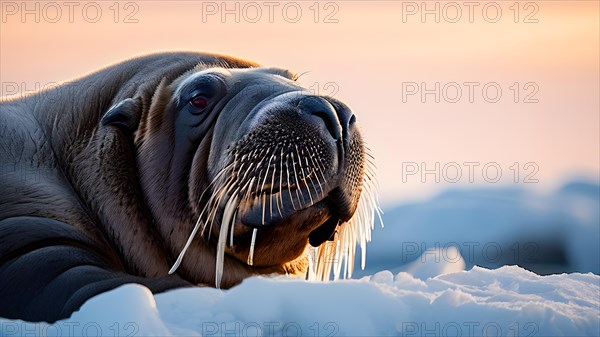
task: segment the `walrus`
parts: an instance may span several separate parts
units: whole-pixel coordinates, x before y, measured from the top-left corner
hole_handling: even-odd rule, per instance
[[[117,63],[78,79],[22,97],[2,100],[0,118],[0,317],[51,322],[69,317],[89,298],[127,283],[140,283],[154,292],[197,285],[230,288],[251,275],[283,274],[320,279],[352,275],[356,245],[369,241],[377,204],[373,188],[374,177],[372,159],[360,133],[352,110],[338,99],[314,94],[300,86],[294,73],[286,69],[267,67],[235,57],[204,53],[180,52],[145,55]]]

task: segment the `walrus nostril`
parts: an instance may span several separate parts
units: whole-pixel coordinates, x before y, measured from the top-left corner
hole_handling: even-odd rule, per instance
[[[337,119],[340,126],[341,126],[342,132],[343,147],[345,150],[349,150],[350,130],[352,126],[356,123],[356,118],[352,111],[348,106],[341,102],[337,100],[330,97],[326,97],[327,102],[333,107],[336,112]]]
[[[350,118],[348,125],[351,126],[354,124],[355,124],[356,120],[355,114],[354,116],[353,114]]]
[[[321,118],[324,122],[327,129],[334,139],[338,140],[341,136],[340,127],[339,129],[339,124],[337,120],[333,120],[328,112],[320,111],[315,111],[317,112],[312,112],[313,115]]]
[[[303,98],[299,103],[299,107],[305,112],[322,119],[327,129],[334,139],[339,140],[342,136],[342,127],[341,125],[334,107],[326,100],[322,98],[314,96],[308,96]]]

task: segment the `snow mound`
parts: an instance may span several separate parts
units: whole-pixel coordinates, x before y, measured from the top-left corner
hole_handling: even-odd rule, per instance
[[[357,280],[347,280],[324,283],[278,277],[272,278],[254,277],[229,290],[206,288],[191,288],[175,290],[153,296],[147,289],[139,285],[126,285],[91,299],[69,319],[52,325],[0,319],[0,336],[36,335],[61,336],[83,335],[88,336],[167,336],[171,335],[234,336],[377,336],[390,335],[413,336],[431,335],[442,336],[582,336],[600,336],[600,276],[592,274],[567,274],[540,276],[516,266],[506,266],[493,270],[475,267],[468,271],[461,271],[420,279],[406,272],[394,275],[388,270]],[[459,262],[441,269],[451,271],[461,266]]]
[[[383,217],[385,228],[377,228],[373,233],[372,242],[368,245],[366,269],[355,268],[355,276],[369,275],[381,270],[404,271],[407,264],[423,256],[427,249],[457,247],[468,269],[475,265],[493,269],[506,265],[519,265],[540,274],[549,274],[578,272],[600,274],[600,187],[598,183],[574,181],[559,189],[548,193],[541,193],[533,189],[509,188],[511,187],[459,189],[447,191],[430,200],[404,204],[385,210]]]

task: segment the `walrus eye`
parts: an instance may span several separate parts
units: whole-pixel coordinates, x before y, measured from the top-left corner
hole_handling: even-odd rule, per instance
[[[194,97],[190,100],[190,104],[196,108],[199,109],[205,109],[208,104],[208,102],[206,98],[200,95]]]

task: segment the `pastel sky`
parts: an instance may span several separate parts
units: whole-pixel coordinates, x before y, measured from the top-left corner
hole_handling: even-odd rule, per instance
[[[21,1],[2,1],[0,24],[0,94],[7,95],[74,78],[98,68],[141,53],[166,50],[190,50],[226,53],[305,73],[299,81],[323,94],[330,94],[348,104],[355,112],[378,165],[381,198],[384,203],[427,197],[449,187],[475,187],[512,186],[551,189],[573,176],[597,179],[600,171],[599,67],[600,15],[597,1],[476,2],[471,7],[462,2],[411,2],[403,1],[267,2],[228,2],[223,9],[221,2],[171,1],[144,1],[116,3],[112,1],[80,2],[70,9],[61,2],[28,2],[24,9]],[[439,183],[433,173],[421,176],[422,169],[434,170],[439,162]],[[502,170],[501,180],[493,184],[498,167]],[[224,9],[235,10],[222,17]]]

